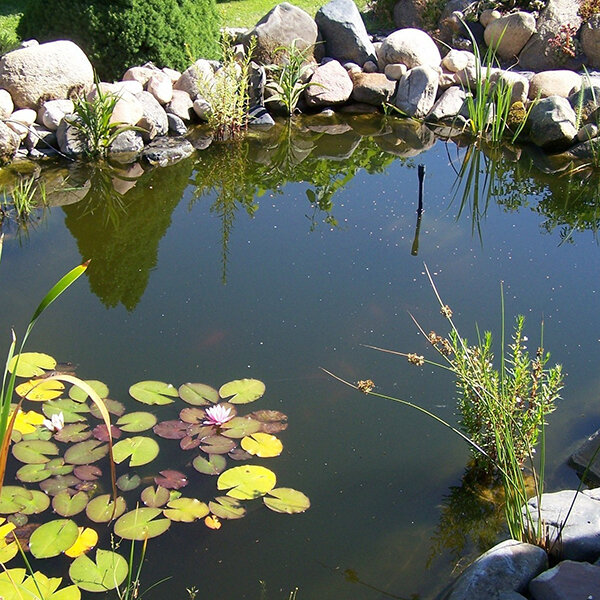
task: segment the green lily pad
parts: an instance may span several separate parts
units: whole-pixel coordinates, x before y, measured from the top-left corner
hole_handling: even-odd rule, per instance
[[[57,441],[65,443],[76,443],[88,440],[92,437],[92,433],[88,428],[87,422],[79,422],[65,425],[61,430],[55,433],[54,438]]]
[[[37,514],[45,511],[48,507],[50,503],[50,498],[45,494],[36,490],[28,490],[22,487],[6,485],[2,489],[0,495],[0,514],[8,514],[21,513],[26,515]]]
[[[88,440],[74,445],[67,449],[64,456],[65,461],[70,464],[79,465],[90,464],[99,460],[108,454],[109,449],[108,445],[97,440]]]
[[[150,405],[165,405],[175,401],[171,398],[179,396],[177,390],[173,385],[158,381],[143,381],[135,384],[129,388],[129,392],[132,397],[142,403]]]
[[[156,425],[158,420],[156,416],[148,412],[134,412],[123,415],[116,423],[122,431],[136,433],[150,429]]]
[[[40,487],[47,495],[54,496],[64,491],[73,488],[82,483],[78,478],[70,474],[68,475],[59,475],[45,480],[40,483]]]
[[[139,475],[135,473],[131,474],[127,473],[117,478],[116,484],[119,489],[124,492],[130,491],[137,488],[141,483],[141,479]]]
[[[130,457],[129,466],[134,467],[148,464],[156,458],[159,452],[159,444],[152,438],[140,436],[135,436],[120,441],[115,444],[113,448],[113,458],[115,463],[119,464]]]
[[[108,398],[104,398],[103,403],[110,414],[115,416],[120,417],[124,414],[126,409],[124,404],[116,400]],[[95,418],[100,419],[104,419],[95,403],[90,406],[90,412]]]
[[[221,474],[217,481],[217,488],[220,490],[229,490],[225,493],[229,496],[242,500],[254,499],[262,496],[275,487],[276,481],[276,474],[264,467],[255,465],[244,465],[229,469]]]
[[[65,475],[71,473],[73,470],[73,466],[65,464],[63,458],[55,458],[46,463],[38,464],[26,464],[17,471],[16,476],[20,481],[27,483],[38,483],[55,475]]]
[[[289,488],[276,488],[267,493],[269,494],[263,497],[263,501],[266,506],[275,512],[291,514],[305,512],[310,506],[310,500],[306,495],[299,491]]]
[[[83,422],[87,420],[86,414],[90,412],[89,406],[74,401],[70,399],[59,399],[48,401],[43,404],[42,410],[48,419],[51,419],[53,415],[63,414],[64,422],[67,423],[74,423]]]
[[[100,381],[96,380],[84,380],[84,383],[88,384],[98,395],[101,399],[107,398],[109,394],[109,389],[107,385]],[[85,402],[89,396],[80,388],[74,385],[69,389],[69,397],[73,400],[80,403]]]
[[[78,528],[75,522],[69,519],[58,519],[43,524],[33,532],[29,540],[29,548],[34,557],[39,558],[49,558],[57,556],[72,546],[78,536]]]
[[[235,417],[221,426],[221,435],[231,438],[241,438],[255,433],[261,431],[262,423],[246,417]]]
[[[178,390],[179,397],[185,402],[194,406],[203,406],[216,403],[219,401],[219,395],[217,390],[210,386],[200,383],[187,383],[180,386]]]
[[[273,435],[261,432],[257,432],[242,439],[240,444],[243,449],[250,454],[263,458],[274,457],[280,455],[283,449],[283,445],[279,439]]]
[[[223,472],[226,466],[226,460],[224,456],[220,454],[210,454],[208,460],[201,455],[198,455],[192,462],[194,469],[203,474],[210,475],[218,475]]]
[[[55,359],[45,353],[27,352],[13,356],[8,365],[8,370],[12,373],[18,360],[16,375],[20,377],[29,378],[43,375],[46,370],[51,370],[55,368],[57,363]]]
[[[236,446],[236,442],[231,439],[218,435],[213,435],[202,439],[200,449],[209,454],[225,454],[231,451]]]
[[[219,388],[219,395],[223,398],[229,398],[228,402],[235,404],[244,404],[252,402],[262,397],[265,391],[265,386],[263,382],[255,379],[241,379],[228,382]]]
[[[214,501],[209,502],[209,506],[210,512],[220,518],[227,519],[239,519],[246,515],[246,510],[238,500],[225,496],[215,497]]]
[[[86,591],[93,592],[104,592],[116,588],[121,585],[126,578],[128,573],[128,565],[126,560],[118,554],[107,550],[98,549],[96,552],[96,561],[94,561],[86,555],[81,555],[74,560],[69,569],[69,576],[74,583],[80,588]]]
[[[86,508],[86,514],[90,520],[96,523],[102,523],[109,522],[111,519],[120,517],[126,510],[126,504],[124,499],[120,496],[117,497],[116,509],[113,514],[114,503],[110,494],[103,494],[92,499],[88,504]]]
[[[149,486],[142,491],[141,495],[141,499],[144,504],[149,507],[156,508],[163,506],[170,500],[170,494],[169,490],[160,486],[155,487],[153,486]]]
[[[51,459],[47,456],[57,456],[59,453],[58,447],[53,442],[41,440],[37,440],[27,441],[23,440],[12,447],[12,454],[21,462],[29,464],[41,464],[49,462]]]
[[[25,569],[8,569],[0,578],[0,596],[5,600],[18,600],[31,599],[36,600],[41,597],[44,600],[80,600],[81,596],[80,590],[74,585],[58,588],[62,582],[62,578],[50,578],[38,571],[29,576],[25,579]]]
[[[168,502],[167,508],[163,510],[163,514],[172,521],[183,522],[191,522],[204,517],[209,514],[209,509],[207,505],[199,500],[194,498],[186,498],[182,497]]]
[[[63,491],[52,498],[52,506],[55,512],[64,517],[70,517],[80,513],[84,510],[88,503],[89,499],[88,495],[84,492],[78,492],[72,496],[68,491]]]
[[[15,443],[24,440],[28,441],[37,440],[41,440],[48,441],[52,439],[52,432],[45,427],[37,427],[35,431],[27,434],[22,434],[21,440],[13,440]]]
[[[167,518],[155,519],[163,512],[158,508],[142,507],[124,514],[115,522],[114,531],[116,535],[125,539],[134,540],[142,540],[152,538],[162,534],[170,527],[171,521]]]

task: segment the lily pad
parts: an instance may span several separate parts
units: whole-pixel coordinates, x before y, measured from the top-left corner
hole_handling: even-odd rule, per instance
[[[90,408],[86,404],[82,404],[69,399],[60,399],[46,402],[43,406],[42,410],[48,419],[51,419],[53,415],[63,414],[64,422],[67,423],[72,423],[83,422],[87,420],[87,413],[90,413]]]
[[[228,453],[229,458],[236,461],[246,461],[252,458],[250,454],[241,448],[237,447],[232,450],[232,451]]]
[[[104,423],[101,423],[94,428],[92,432],[95,439],[99,440],[103,442],[108,442],[110,438],[108,433],[108,429]],[[113,440],[117,440],[121,437],[122,433],[120,429],[113,425],[111,425],[111,435]]]
[[[264,432],[273,434],[284,430],[288,428],[287,415],[279,411],[273,410],[258,410],[251,413],[247,416],[262,423],[261,430]]]
[[[246,417],[235,417],[221,426],[221,435],[231,438],[242,438],[251,434],[261,431],[262,423]]]
[[[263,382],[255,379],[241,379],[228,382],[219,388],[219,395],[223,398],[229,398],[228,402],[235,404],[244,404],[252,402],[262,397],[265,391],[265,386]]]
[[[203,474],[210,475],[218,475],[223,472],[226,466],[226,460],[224,456],[220,454],[210,454],[208,460],[201,455],[199,455],[193,460],[192,464],[195,470]]]
[[[64,390],[64,384],[58,380],[33,379],[16,386],[15,391],[19,396],[28,400],[40,402],[48,401],[60,397]]]
[[[156,519],[162,512],[160,508],[141,507],[124,514],[115,522],[114,531],[116,535],[125,539],[134,540],[142,540],[159,536],[163,533],[170,527],[171,521],[167,518]]]
[[[87,482],[96,480],[102,476],[102,470],[98,467],[94,465],[79,465],[73,468],[73,474],[78,478],[82,480]]]
[[[171,420],[165,421],[159,423],[153,427],[153,432],[160,437],[167,439],[182,439],[188,435],[188,424],[184,423],[180,420]]]
[[[58,588],[62,582],[62,578],[49,578],[41,572],[37,571],[25,578],[25,569],[9,569],[0,576],[0,596],[5,600],[12,600],[35,599],[42,598],[45,600],[80,600],[81,596],[80,590],[74,585]]]
[[[100,381],[96,380],[84,380],[84,383],[88,384],[98,395],[102,399],[108,398],[109,393],[109,389],[107,385]],[[69,397],[73,400],[80,403],[85,402],[89,397],[87,393],[77,386],[73,385],[69,391]]]
[[[55,359],[45,353],[27,352],[13,356],[8,365],[8,369],[12,374],[18,359],[16,375],[20,377],[27,378],[43,375],[46,370],[51,370],[55,368],[57,363]]]
[[[20,481],[27,483],[38,483],[55,475],[65,475],[71,473],[73,470],[73,466],[65,464],[63,458],[55,458],[46,463],[38,464],[26,464],[17,471],[16,476]]]
[[[78,527],[78,537],[74,544],[70,548],[65,551],[65,555],[75,558],[86,553],[94,547],[95,547],[98,541],[98,534],[94,529],[87,527]]]
[[[88,495],[84,492],[78,492],[72,496],[68,491],[63,491],[56,495],[52,500],[52,507],[56,513],[64,517],[70,517],[80,513],[84,510],[88,503],[89,499]]]
[[[49,558],[57,556],[72,546],[78,536],[78,529],[76,523],[69,519],[57,519],[43,524],[32,533],[29,542],[29,548],[34,557],[39,558]]]
[[[266,506],[275,512],[291,514],[305,512],[310,506],[310,500],[306,495],[299,491],[289,488],[276,488],[267,493],[269,494],[263,497],[263,501]]]
[[[192,424],[202,424],[206,416],[204,409],[196,407],[192,408],[188,407],[181,410],[179,414],[180,419],[185,423]]]
[[[217,481],[217,488],[220,490],[227,490],[226,495],[242,500],[248,500],[257,498],[262,496],[275,487],[276,481],[276,474],[264,467],[255,465],[244,465],[229,469],[221,474]]]
[[[187,383],[180,386],[178,390],[179,397],[185,402],[194,406],[203,406],[216,403],[219,401],[219,395],[217,390],[210,386],[200,383]]]
[[[191,522],[204,517],[209,513],[209,509],[207,505],[199,500],[194,498],[182,498],[184,497],[167,502],[167,508],[163,510],[163,514],[172,521],[183,522]]]
[[[281,441],[276,437],[270,434],[259,432],[246,437],[241,440],[241,447],[250,454],[263,458],[274,457],[280,455],[283,449]]]
[[[236,442],[228,438],[226,438],[220,435],[213,435],[202,439],[200,449],[209,454],[225,454],[231,451],[236,446]]]
[[[119,464],[130,457],[129,466],[132,467],[139,466],[147,464],[153,461],[159,453],[159,444],[152,438],[140,436],[136,436],[119,441],[113,446],[113,456],[115,463]]]
[[[117,424],[122,431],[137,433],[150,429],[157,424],[157,420],[156,416],[148,412],[134,412],[123,415],[117,422]]]
[[[143,381],[130,386],[129,391],[130,395],[135,399],[144,404],[153,405],[164,405],[174,402],[172,398],[178,396],[178,391],[173,385],[158,381]]]
[[[19,513],[27,515],[36,514],[43,512],[49,507],[50,500],[46,494],[36,490],[28,490],[22,487],[5,485],[2,489],[0,495],[0,514],[6,514]]]
[[[40,487],[47,495],[54,496],[64,491],[77,487],[82,481],[73,475],[59,475],[45,480],[40,483]]]
[[[67,449],[64,456],[65,462],[75,465],[79,465],[90,464],[99,460],[108,454],[109,449],[108,445],[97,440],[88,440],[74,445]]]
[[[76,443],[88,440],[92,437],[92,432],[89,430],[86,422],[79,422],[77,423],[67,424],[59,431],[54,434],[54,439],[60,442],[67,443]]]
[[[110,414],[119,417],[125,413],[126,409],[124,404],[116,400],[108,398],[103,399],[103,403]],[[99,419],[103,419],[102,415],[96,404],[90,405],[90,412],[95,418]]]
[[[122,475],[117,479],[116,484],[119,489],[124,492],[132,491],[141,485],[141,479],[139,475],[135,473],[131,474],[127,473]]]
[[[126,560],[118,554],[107,550],[98,549],[96,552],[96,562],[85,555],[80,556],[74,560],[69,569],[69,576],[74,583],[80,588],[86,591],[93,592],[104,592],[116,588],[121,585],[126,578],[128,573],[128,565]]]
[[[164,470],[159,472],[159,476],[154,477],[154,481],[157,485],[167,489],[180,489],[188,485],[188,480],[185,474],[175,470]]]
[[[120,516],[126,511],[126,504],[124,499],[120,496],[117,497],[116,509],[113,514],[114,502],[109,494],[105,494],[93,498],[88,504],[86,508],[86,514],[91,521],[98,523],[108,522],[112,519]]]
[[[21,462],[29,464],[42,464],[50,461],[49,456],[57,456],[59,453],[58,447],[53,442],[41,440],[24,441],[14,444],[12,451],[13,455]]]
[[[142,502],[148,507],[157,508],[162,506],[168,502],[170,498],[170,491],[160,486],[156,487],[150,486],[142,490],[141,497]]]
[[[209,508],[212,514],[213,514],[220,518],[227,519],[239,519],[246,515],[246,510],[238,500],[225,496],[219,496],[221,497],[216,497],[214,501],[209,502]]]

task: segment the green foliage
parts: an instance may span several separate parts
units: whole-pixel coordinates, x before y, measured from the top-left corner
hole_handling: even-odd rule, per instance
[[[30,178],[19,177],[9,190],[4,190],[2,199],[0,201],[0,226],[5,218],[13,217],[20,225],[26,225],[29,219],[36,208],[45,205],[46,197],[44,185],[38,182],[35,176],[28,177]]]
[[[77,43],[86,53],[102,79],[108,80],[119,78],[127,68],[150,61],[159,66],[168,66],[182,71],[188,64],[185,45],[189,45],[193,54],[207,58],[214,58],[218,56],[219,21],[214,0],[118,0],[108,3],[103,0],[29,0],[18,28],[18,34],[23,38],[34,37],[40,41],[70,39]]]

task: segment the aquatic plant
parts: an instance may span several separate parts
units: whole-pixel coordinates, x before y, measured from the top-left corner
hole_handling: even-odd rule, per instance
[[[9,189],[2,192],[3,196],[0,202],[0,226],[5,219],[13,217],[16,222],[22,225],[26,224],[34,211],[41,206],[44,206],[46,202],[45,186],[34,176],[27,178],[19,176],[16,181]]]

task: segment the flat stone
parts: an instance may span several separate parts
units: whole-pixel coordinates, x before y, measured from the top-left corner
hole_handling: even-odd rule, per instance
[[[142,150],[142,155],[151,165],[163,167],[173,164],[191,156],[194,151],[192,144],[187,140],[183,138],[160,137],[154,140]]]
[[[353,84],[352,99],[360,103],[370,104],[376,106],[380,106],[390,101],[396,89],[396,82],[387,78],[385,74],[379,73],[353,73],[351,77]]]
[[[453,86],[444,91],[444,92],[436,102],[427,116],[427,120],[440,121],[454,118],[461,112],[466,98],[466,94],[464,90],[457,86]]]
[[[600,567],[584,562],[575,562],[567,560],[560,563],[555,567],[541,574],[530,582],[529,590],[534,600],[591,600],[600,598]]]
[[[275,125],[275,122],[264,106],[253,106],[248,112],[248,126],[252,127],[269,128]]]

